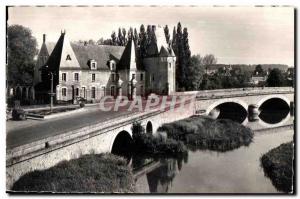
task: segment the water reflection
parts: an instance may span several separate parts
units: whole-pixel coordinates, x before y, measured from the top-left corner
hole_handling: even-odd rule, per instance
[[[241,147],[235,150],[222,153],[206,150],[198,150],[194,152],[190,151],[188,155],[175,158],[161,158],[150,160],[157,165],[149,168],[141,175],[137,179],[137,192],[164,193],[276,193],[278,192],[269,179],[265,176],[260,164],[259,159],[262,154],[282,143],[292,140],[293,134],[293,130],[283,131],[275,133],[257,134],[253,143],[248,147]],[[149,165],[147,161],[142,163]]]

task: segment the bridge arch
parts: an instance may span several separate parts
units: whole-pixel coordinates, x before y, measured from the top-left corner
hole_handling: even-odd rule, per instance
[[[132,148],[133,141],[132,136],[128,131],[124,130],[123,130],[119,132],[118,132],[114,138],[112,139],[112,143],[110,147],[110,152],[114,154],[123,156],[129,154]]]
[[[272,128],[279,127],[287,123],[287,122],[290,118],[290,114],[287,114],[287,116],[279,122],[274,124],[271,124],[266,122],[261,119],[258,120],[260,121],[258,121],[261,126],[268,128]]]
[[[146,133],[149,134],[153,134],[153,126],[151,121],[148,121],[146,125]]]
[[[248,104],[243,101],[243,100],[231,98],[224,98],[226,99],[222,99],[218,100],[210,105],[206,110],[206,115],[208,115],[213,109],[222,104],[227,103],[233,103],[241,105],[247,112],[248,108]]]
[[[257,104],[257,105],[260,110],[261,105],[265,102],[271,99],[280,99],[286,102],[289,107],[290,107],[290,102],[291,102],[288,98],[283,95],[270,95],[268,96],[267,96],[259,100]]]

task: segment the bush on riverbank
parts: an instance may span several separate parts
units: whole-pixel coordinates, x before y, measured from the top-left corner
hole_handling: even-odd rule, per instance
[[[133,136],[134,147],[135,149],[134,153],[138,154],[141,153],[149,155],[175,155],[179,153],[183,153],[187,152],[187,149],[183,143],[184,142],[173,140],[175,139],[164,139],[161,137],[155,137],[151,134],[147,134],[145,133],[145,129],[142,127],[140,123],[134,123],[132,128]]]
[[[12,190],[15,191],[61,192],[83,192],[87,193],[94,192],[134,192],[134,182],[132,173],[125,160],[117,156],[110,154],[94,154],[92,155],[85,155],[79,158],[68,161],[64,161],[57,164],[57,165],[46,170],[30,172],[21,177],[18,181],[14,183]]]
[[[287,193],[292,191],[293,177],[293,142],[289,142],[289,143],[282,144],[278,147],[271,150],[262,156],[261,159],[262,166],[267,177],[268,176],[271,180],[273,185],[280,191],[286,192]]]
[[[239,147],[243,145],[248,146],[252,141],[254,133],[248,128],[236,122],[230,120],[224,119],[215,120],[207,117],[194,116],[189,118],[181,120],[171,123],[164,124],[157,130],[167,132],[168,137],[177,140],[181,140],[192,148],[203,149],[207,149],[219,151],[226,151],[234,149]]]

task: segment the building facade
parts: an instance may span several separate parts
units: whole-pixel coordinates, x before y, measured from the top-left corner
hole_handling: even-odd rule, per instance
[[[147,51],[151,52],[148,57],[141,58],[139,55],[139,50],[134,41],[130,39],[126,46],[120,46],[79,44],[71,43],[67,37],[66,33],[62,32],[58,40],[54,45],[46,42],[46,35],[43,36],[43,43],[38,56],[37,65],[35,69],[35,77],[34,81],[37,94],[43,95],[44,99],[51,89],[51,83],[55,94],[55,98],[57,102],[76,101],[76,99],[83,98],[88,101],[95,102],[99,101],[105,96],[126,96],[130,99],[140,96],[145,96],[151,93],[162,95],[168,95],[175,91],[175,67],[176,57],[171,47],[166,42],[162,28],[155,29],[157,40],[155,45],[150,45]]]

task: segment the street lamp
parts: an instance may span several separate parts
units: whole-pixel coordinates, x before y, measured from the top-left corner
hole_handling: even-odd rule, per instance
[[[54,77],[53,72],[49,71],[51,77],[50,81],[51,79],[51,89],[49,94],[50,96],[50,112],[52,112],[53,108],[53,97],[55,94],[53,91],[53,75]],[[46,65],[45,68],[49,69],[48,65]]]

